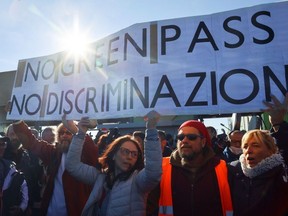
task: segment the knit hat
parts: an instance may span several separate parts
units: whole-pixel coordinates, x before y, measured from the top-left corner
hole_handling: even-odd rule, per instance
[[[212,146],[211,139],[210,137],[207,129],[203,123],[199,121],[195,120],[189,120],[185,122],[179,127],[178,132],[181,128],[186,127],[193,127],[199,130],[199,131],[203,136],[204,137],[206,138],[206,142],[210,147]]]

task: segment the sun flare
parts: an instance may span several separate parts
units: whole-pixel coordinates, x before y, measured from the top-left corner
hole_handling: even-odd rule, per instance
[[[62,45],[65,51],[66,51],[70,54],[68,55],[79,56],[84,56],[88,49],[88,38],[83,34],[80,33],[82,32],[73,32],[63,37],[63,41]]]
[[[88,50],[88,43],[90,42],[89,33],[87,30],[80,29],[78,21],[76,20],[73,25],[72,29],[68,30],[69,29],[62,30],[59,39],[62,47],[64,51],[67,51],[69,55],[75,56],[78,57],[85,56]]]
[[[65,50],[67,50],[70,54],[74,55],[78,55],[83,56],[87,50],[87,46],[88,40],[86,36],[81,34],[80,32],[73,33],[68,35],[67,35],[64,40],[64,44],[63,45]]]

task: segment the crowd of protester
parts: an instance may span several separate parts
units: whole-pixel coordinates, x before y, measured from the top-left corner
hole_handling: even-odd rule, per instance
[[[20,215],[31,216],[46,215],[50,216],[81,215],[132,215],[197,215],[213,216],[230,215],[270,215],[283,216],[288,215],[288,123],[284,120],[288,109],[288,95],[287,93],[282,103],[272,95],[272,102],[263,101],[267,108],[261,111],[268,113],[271,126],[271,131],[257,129],[248,131],[233,130],[229,133],[218,134],[214,127],[204,125],[202,121],[188,120],[180,125],[176,134],[172,135],[157,129],[157,123],[162,120],[160,114],[155,111],[148,112],[143,119],[146,123],[146,129],[134,131],[130,134],[121,134],[118,128],[111,129],[107,132],[99,132],[94,140],[87,133],[90,123],[89,118],[83,116],[79,122],[68,120],[63,116],[63,122],[55,129],[48,127],[39,134],[23,121],[12,123],[0,136],[0,183],[1,191],[0,216]]]

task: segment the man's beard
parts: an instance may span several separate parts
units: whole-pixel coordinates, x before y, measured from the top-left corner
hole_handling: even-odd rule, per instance
[[[70,143],[68,140],[64,140],[66,141],[62,141],[62,142],[58,144],[58,148],[62,149],[61,150],[61,152],[66,153],[67,153],[69,149]]]
[[[202,150],[199,152],[193,152],[187,155],[188,154],[182,154],[182,153],[180,150],[179,153],[180,157],[185,159],[186,160],[191,161],[195,159],[197,157],[202,154],[203,151]]]

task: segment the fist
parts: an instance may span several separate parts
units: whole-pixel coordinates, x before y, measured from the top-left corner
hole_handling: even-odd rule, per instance
[[[98,124],[96,119],[89,119],[89,124],[88,128],[92,129],[96,127],[97,125]]]

